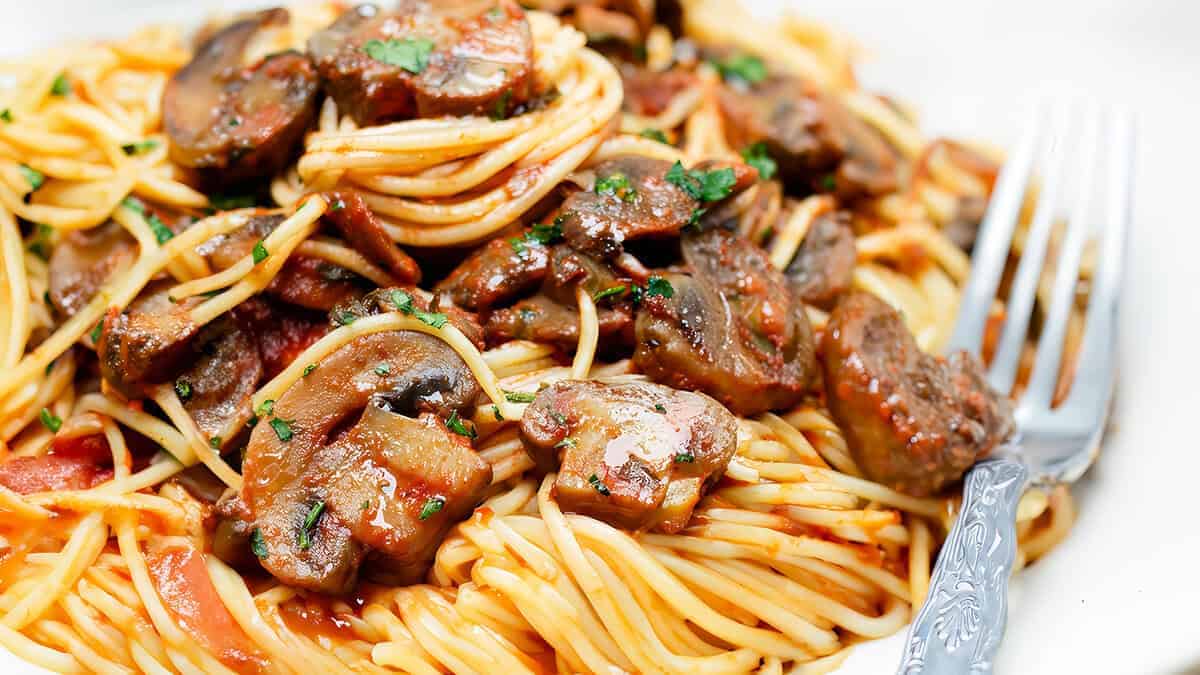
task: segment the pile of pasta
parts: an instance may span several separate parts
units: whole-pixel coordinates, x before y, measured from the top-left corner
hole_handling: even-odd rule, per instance
[[[211,204],[169,160],[160,121],[165,82],[191,55],[178,31],[146,27],[123,40],[66,46],[0,65],[0,110],[0,458],[45,454],[54,438],[103,434],[112,453],[113,479],[87,490],[20,495],[0,486],[0,646],[54,672],[223,673],[231,669],[166,609],[147,568],[147,551],[170,540],[208,551],[207,508],[172,478],[200,462],[231,488],[242,478],[204,439],[168,386],[155,393],[159,416],[106,391],[85,390],[79,365],[94,341],[90,334],[108,308],[127,306],[152,279],[169,276],[177,282],[175,297],[210,296],[189,311],[197,325],[207,324],[265,288],[293,251],[326,258],[384,286],[388,276],[342,243],[315,235],[328,204],[315,192],[341,185],[359,190],[398,244],[417,247],[474,244],[514,223],[572,173],[615,155],[638,154],[688,162],[737,154],[726,143],[716,97],[717,73],[702,65],[700,87],[684,92],[656,119],[622,114],[622,80],[608,60],[585,46],[584,35],[550,15],[533,11],[536,76],[559,93],[545,108],[514,117],[413,120],[360,129],[327,100],[297,162],[271,183],[271,193],[286,220],[263,242],[271,256],[212,274],[194,248],[247,222],[246,212],[218,211],[163,242],[129,196],[202,217]],[[705,497],[688,527],[676,534],[628,533],[591,518],[561,511],[549,493],[553,476],[538,477],[515,428],[524,405],[506,400],[504,391],[536,391],[539,384],[570,377],[641,379],[630,361],[596,362],[595,308],[581,299],[581,343],[570,367],[548,345],[517,341],[481,353],[451,325],[435,328],[398,313],[370,317],[331,331],[258,392],[254,403],[276,398],[310,364],[360,335],[383,330],[417,330],[445,339],[473,369],[486,394],[475,416],[478,452],[494,467],[491,496],[442,543],[427,584],[393,588],[364,585],[355,598],[329,599],[231,569],[211,554],[202,557],[208,583],[272,672],[470,672],[816,673],[834,670],[856,642],[899,632],[925,598],[932,559],[954,515],[958,500],[910,497],[863,478],[827,411],[811,406],[739,421],[739,445],[722,483]],[[923,349],[937,351],[948,338],[971,261],[942,232],[953,199],[987,197],[987,185],[956,164],[944,143],[923,138],[912,119],[856,87],[851,66],[858,49],[842,34],[793,16],[765,23],[720,0],[684,1],[687,35],[758,53],[838,94],[851,110],[879,130],[907,161],[900,190],[865,206],[884,225],[858,238],[854,284],[898,307]],[[137,260],[72,319],[58,322],[44,301],[49,282],[45,255],[66,232],[98,227],[112,219],[137,239]],[[1019,566],[1035,559],[1063,538],[1075,514],[1070,494],[1061,489],[1026,493],[1019,506]],[[786,267],[815,217],[832,207],[829,196],[769,201],[766,208],[785,222],[765,244],[773,264]],[[263,50],[302,45],[307,34],[336,17],[334,4],[301,7]],[[647,39],[647,64],[670,64],[671,34],[658,25]],[[135,470],[127,439],[133,431],[161,447],[149,464]],[[674,147],[636,135],[643,128],[669,130],[681,139]],[[901,266],[917,250],[925,264]],[[809,308],[818,329],[826,317]]]

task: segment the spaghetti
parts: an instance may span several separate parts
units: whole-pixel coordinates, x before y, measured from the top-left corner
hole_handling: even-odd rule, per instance
[[[857,48],[848,37],[798,17],[761,23],[727,0],[685,0],[680,34],[654,22],[654,3],[541,2],[527,14],[534,96],[513,114],[442,116],[360,124],[331,97],[323,98],[293,162],[269,179],[270,208],[235,208],[171,158],[162,100],[168,82],[193,54],[175,30],[147,27],[122,40],[61,47],[0,66],[13,85],[0,91],[0,539],[0,645],[28,662],[61,673],[388,672],[822,673],[836,669],[856,643],[903,629],[928,591],[931,563],[958,507],[954,495],[915,496],[871,479],[850,436],[818,394],[782,410],[738,416],[733,454],[680,530],[630,531],[562,507],[555,491],[562,471],[537,466],[521,421],[553,383],[649,384],[651,377],[608,327],[637,293],[644,308],[687,290],[660,286],[670,274],[643,266],[636,244],[608,257],[609,281],[593,269],[558,296],[548,284],[534,298],[565,310],[565,334],[495,337],[487,320],[488,349],[443,292],[410,287],[367,316],[333,313],[335,325],[298,338],[280,328],[277,367],[260,370],[242,408],[213,427],[201,419],[199,381],[158,377],[136,398],[98,376],[120,317],[133,315],[149,295],[162,292],[190,338],[208,331],[225,335],[308,260],[329,282],[395,289],[397,273],[371,248],[321,228],[343,206],[334,190],[357,191],[386,238],[423,259],[445,260],[455,249],[492,247],[527,264],[570,226],[552,218],[553,203],[564,194],[600,194],[632,202],[635,188],[597,173],[622,157],[680,167],[673,183],[702,195],[712,174],[682,168],[757,161],[721,98],[730,77],[756,79],[764,61],[806,83],[895,156],[895,185],[847,197],[842,187],[801,194],[770,177],[775,161],[714,199],[699,196],[689,224],[733,213],[733,231],[761,246],[773,274],[788,273],[828,218],[847,210],[855,223],[848,284],[897,308],[920,348],[937,353],[948,340],[971,260],[950,236],[971,206],[986,200],[999,158],[977,147],[924,137],[903,107],[860,90],[852,74]],[[481,504],[445,533],[420,584],[361,583],[349,596],[326,596],[216,555],[213,506],[223,489],[241,493],[245,418],[286,442],[294,432],[270,408],[330,358],[379,333],[422,334],[453,351],[482,392],[462,414],[429,427],[469,447],[488,468]],[[136,252],[70,313],[51,301],[62,285],[53,253],[74,236],[113,224]],[[1033,562],[1066,536],[1076,509],[1066,487],[1026,493],[1018,509],[1019,565]],[[248,67],[281,50],[298,50],[342,13],[334,2],[291,9],[290,20],[264,28],[243,55]],[[631,62],[658,74],[684,69],[688,84],[653,105],[633,106],[626,81]],[[244,231],[265,215],[278,220],[261,238],[220,265],[201,245]],[[836,310],[810,302],[799,313],[821,333]],[[596,25],[624,26],[640,41],[634,46],[593,33]],[[323,501],[309,512],[303,538],[322,526]],[[420,522],[446,506],[434,498],[421,509]],[[52,467],[63,474],[22,474],[21,466]],[[282,325],[312,308],[270,318]]]

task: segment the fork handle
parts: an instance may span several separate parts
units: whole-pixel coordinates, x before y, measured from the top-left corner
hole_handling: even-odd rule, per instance
[[[966,673],[991,673],[994,656],[1004,632],[1006,619],[1008,582],[1016,552],[1015,520],[1017,503],[1028,482],[1028,471],[1022,463],[1005,457],[979,462],[967,475],[961,510],[941,550],[931,578],[929,591],[925,603],[912,623],[898,675],[942,675]]]

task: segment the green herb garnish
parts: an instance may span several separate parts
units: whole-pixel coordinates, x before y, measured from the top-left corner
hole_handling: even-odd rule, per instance
[[[269,256],[269,252],[262,241],[260,239],[254,246],[252,250],[252,256],[254,264],[256,265],[267,259]]]
[[[504,418],[500,411],[499,407],[496,405],[492,405],[492,410],[494,417],[496,421],[504,421]]]
[[[256,206],[256,197],[252,194],[237,195],[215,194],[208,197],[210,205],[214,208],[221,211],[231,210],[243,208],[248,208]]]
[[[626,292],[627,288],[625,285],[619,285],[604,289],[593,294],[593,301],[598,301],[608,297],[620,295]]]
[[[10,109],[6,108],[0,111],[0,120],[10,124],[13,120],[13,117]]]
[[[266,544],[260,529],[256,527],[251,534],[250,541],[251,549],[255,556],[261,559],[265,559],[269,555]]]
[[[504,394],[507,401],[515,403],[532,403],[536,397],[536,393],[528,392],[504,391]]]
[[[690,453],[679,453],[674,456],[674,463],[693,463],[695,459],[694,455]]]
[[[633,202],[637,197],[637,191],[630,184],[627,176],[621,172],[616,172],[604,178],[596,180],[594,187],[595,193],[603,195],[608,194],[612,194],[626,202]]]
[[[654,407],[657,412],[665,414],[667,413],[667,409],[661,404],[655,404]]]
[[[382,377],[386,376],[390,374],[390,366],[387,364],[382,364],[374,368],[374,373],[378,376]]]
[[[763,61],[758,57],[747,54],[738,54],[721,61],[711,62],[725,80],[740,80],[750,84],[754,84],[763,81],[767,76],[767,69]]]
[[[45,174],[24,164],[20,164],[18,168],[22,176],[30,186],[30,191],[36,191],[45,183]]]
[[[649,277],[645,289],[645,296],[661,296],[667,298],[673,297],[674,291],[672,286],[669,281],[662,277],[654,275]]]
[[[390,65],[397,66],[411,73],[418,74],[424,71],[428,65],[430,55],[434,48],[434,42],[421,38],[413,39],[407,38],[402,40],[390,39],[383,41],[376,39],[368,40],[363,48],[364,52],[374,60]]]
[[[302,377],[306,377],[312,373],[317,367],[317,363],[310,363],[303,369],[302,373]]]
[[[827,192],[836,191],[837,183],[835,174],[831,173],[821,177],[820,184],[821,189]]]
[[[390,295],[390,299],[395,308],[399,311],[405,314],[410,314],[414,312],[413,298],[408,292],[401,290],[393,290]]]
[[[557,443],[552,447],[556,448],[572,448],[577,446],[577,441],[573,438],[567,437]]]
[[[333,319],[340,326],[347,326],[352,324],[358,317],[352,312],[345,310],[335,312]]]
[[[596,474],[592,474],[588,479],[589,484],[600,494],[607,497],[611,492],[608,488],[599,478]]]
[[[214,436],[209,439],[209,444],[211,448],[219,450],[222,444],[222,438],[219,436]]]
[[[102,335],[103,329],[103,320],[102,320],[96,324],[89,334],[89,336],[93,344],[98,344],[99,339]]]
[[[267,399],[256,409],[255,413],[261,417],[268,417],[273,415],[273,409],[275,401],[271,399]]]
[[[60,73],[53,82],[50,91],[50,93],[55,96],[65,96],[70,94],[72,90],[72,87],[69,79],[65,73]]]
[[[325,509],[325,505],[324,501],[319,501],[311,506],[303,522],[298,537],[298,545],[301,550],[306,550],[310,548],[311,544],[311,533],[321,515]]]
[[[447,315],[442,313],[432,313],[414,309],[412,313],[415,318],[424,323],[436,329],[440,329],[447,323],[448,319]]]
[[[158,244],[161,245],[173,238],[174,234],[171,229],[166,226],[156,214],[150,214],[144,218],[153,233]]]
[[[751,145],[743,149],[741,154],[747,164],[755,168],[758,172],[760,179],[764,180],[768,180],[776,174],[777,170],[777,164],[773,158],[769,155],[766,145],[762,141]]]
[[[432,497],[427,500],[420,511],[419,520],[426,520],[442,510],[445,504],[445,498],[440,497]]]
[[[293,432],[289,423],[289,422],[279,418],[272,418],[269,423],[280,441],[287,442],[291,440],[293,436]]]
[[[193,395],[193,389],[191,384],[187,380],[181,379],[177,379],[174,384],[174,390],[181,401],[187,401]]]
[[[149,151],[155,148],[159,145],[158,141],[151,139],[144,140],[132,143],[124,144],[121,147],[124,153],[131,156],[141,154]]]
[[[642,137],[665,144],[670,144],[668,139],[664,132],[661,130],[653,128],[647,128],[642,130],[639,134]]]
[[[458,415],[456,411],[451,413],[450,417],[446,420],[446,425],[449,430],[455,433],[474,440],[477,436],[477,432],[472,425],[470,428]]]
[[[665,176],[666,180],[680,188],[691,197],[702,202],[711,202],[718,201],[728,196],[737,180],[733,170],[727,167],[710,171],[705,171],[696,169],[685,170],[680,162],[676,161]]]
[[[44,407],[39,413],[40,420],[43,425],[52,432],[57,432],[61,427],[63,422],[60,417],[52,413],[49,409]]]

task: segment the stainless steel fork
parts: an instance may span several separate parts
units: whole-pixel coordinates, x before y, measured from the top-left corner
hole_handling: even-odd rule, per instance
[[[989,459],[978,463],[966,476],[962,507],[937,560],[925,603],[912,623],[899,671],[901,675],[989,672],[1005,629],[1008,583],[1016,551],[1015,517],[1018,500],[1029,485],[1048,486],[1078,479],[1094,459],[1106,421],[1115,378],[1117,312],[1132,194],[1134,126],[1130,115],[1089,109],[1076,128],[1070,115],[1056,114],[1047,133],[1043,120],[1031,126],[998,177],[975,250],[972,273],[965,288],[950,348],[980,353],[986,323],[1009,252],[1035,159],[1040,155],[1045,172],[1006,306],[1005,325],[987,377],[998,392],[1012,390],[1064,185],[1067,134],[1082,132],[1076,168],[1079,186],[1058,251],[1051,294],[1029,382],[1015,410],[1019,434]],[[1063,356],[1063,344],[1075,297],[1084,247],[1094,220],[1098,221],[1099,264],[1092,276],[1082,343],[1070,392],[1060,406],[1052,406]],[[1107,172],[1100,192],[1095,189],[1099,150],[1105,151]],[[1104,199],[1099,218],[1092,218],[1095,195]]]

